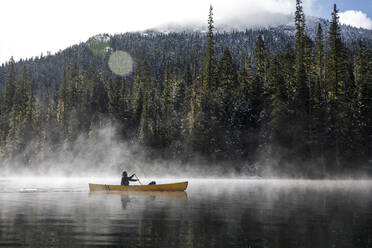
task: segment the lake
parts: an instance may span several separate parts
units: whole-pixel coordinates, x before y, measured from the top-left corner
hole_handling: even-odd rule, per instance
[[[0,246],[7,247],[146,247],[372,247],[372,181],[313,181],[309,180],[249,179],[230,180],[214,179],[154,179],[159,183],[189,180],[189,186],[186,193],[89,193],[88,182],[112,184],[121,182],[119,178],[0,178]],[[142,180],[149,183],[150,178]]]

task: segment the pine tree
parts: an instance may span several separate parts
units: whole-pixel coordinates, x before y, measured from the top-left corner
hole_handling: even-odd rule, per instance
[[[284,148],[289,150],[294,149],[293,144],[295,137],[293,137],[292,130],[288,128],[288,124],[290,121],[291,116],[288,107],[288,101],[287,86],[284,78],[282,66],[281,65],[279,56],[275,56],[270,66],[268,79],[272,88],[271,102],[270,123],[270,127],[272,134],[271,138],[271,142],[278,147],[282,149]],[[278,154],[284,156],[286,151],[280,150]]]
[[[287,107],[291,108],[291,111],[294,111],[293,106],[294,106],[293,101],[294,101],[295,89],[295,64],[296,56],[295,51],[291,46],[290,44],[287,44],[282,55],[280,60],[282,64],[283,76],[285,81],[287,85],[286,89],[287,91],[287,95],[289,106]]]
[[[231,91],[237,87],[237,78],[235,65],[232,58],[231,54],[228,48],[225,48],[220,62],[219,69],[219,88],[220,88],[225,91]]]
[[[214,29],[213,22],[213,8],[210,6],[208,22],[208,29],[206,49],[204,59],[202,79],[202,88],[198,84],[198,77],[194,82],[194,94],[191,106],[191,121],[189,126],[190,134],[190,142],[193,150],[213,157],[216,150],[216,137],[220,134],[217,134],[217,122],[216,109],[217,105],[216,100],[217,78],[217,70],[214,47],[215,45],[213,30]]]
[[[233,118],[235,114],[234,104],[236,100],[237,96],[237,89],[238,85],[237,78],[237,74],[234,62],[228,48],[225,48],[221,59],[219,63],[219,85],[216,92],[216,106],[215,104],[216,112],[215,114],[216,118],[215,122],[216,122],[215,132],[216,140],[216,149],[222,155],[218,155],[224,157],[229,156],[225,153],[229,150],[234,150],[232,146],[236,143],[235,139],[232,134],[234,130],[235,124]]]
[[[151,78],[148,64],[145,62],[143,66],[143,95],[143,104],[141,116],[140,127],[140,140],[142,144],[148,147],[158,148],[162,148],[163,146],[162,140],[160,139],[161,135],[160,120],[161,122],[161,111],[160,94],[158,89],[156,88],[154,80]]]
[[[324,47],[323,30],[321,25],[319,22],[318,26],[316,39],[316,43],[315,60],[316,60],[315,64],[317,79],[317,83],[319,88],[324,88],[325,82],[324,83],[325,73],[325,62]]]
[[[176,67],[173,74],[174,74],[173,79],[174,80],[172,92],[172,102],[174,106],[174,110],[177,114],[179,116],[183,114],[184,110],[185,101],[186,95],[186,90],[187,92],[186,86],[187,82],[183,79],[180,78],[180,74],[178,68]]]
[[[253,68],[249,57],[247,55],[244,60],[244,64],[240,69],[238,73],[238,78],[239,86],[234,91],[234,100],[232,108],[233,112],[231,113],[232,121],[232,132],[230,140],[232,142],[229,153],[233,157],[238,157],[244,159],[248,159],[254,155],[258,147],[259,135],[256,134],[260,132],[260,123],[261,121],[260,116],[263,106],[263,87],[259,82],[258,78]]]
[[[260,118],[260,114],[264,107],[267,107],[269,104],[269,99],[272,92],[270,92],[270,87],[268,84],[269,55],[262,37],[260,34],[257,39],[255,48],[254,53],[254,57],[256,65],[256,71],[255,78],[250,87],[249,91],[249,95],[252,105],[253,119],[256,126]]]
[[[325,154],[324,152],[327,133],[327,112],[326,92],[325,81],[325,60],[324,47],[323,32],[321,24],[319,22],[316,39],[315,62],[315,73],[316,77],[314,86],[312,90],[312,120],[313,124],[314,140],[312,144],[312,149],[315,153],[314,156],[320,157],[322,165],[324,166],[324,158]]]
[[[172,91],[172,84],[171,80],[170,75],[169,61],[167,61],[165,65],[164,75],[162,85],[162,96],[161,100],[162,112],[163,119],[162,117],[163,122],[169,122],[170,115],[172,110],[170,107],[171,107],[172,95],[171,97]]]
[[[237,78],[239,85],[238,90],[242,92],[244,92],[245,95],[248,96],[249,90],[252,83],[254,81],[255,75],[250,59],[248,56],[245,56],[243,66],[241,66],[238,72]]]
[[[49,146],[45,146],[45,147],[44,153],[46,157],[52,151],[54,151],[60,142],[61,135],[59,127],[56,116],[57,102],[56,104],[55,93],[56,95],[54,88],[53,90],[49,90],[48,95],[48,104],[47,111],[45,115],[44,123],[45,139],[45,143]]]
[[[108,100],[108,113],[112,120],[117,119],[119,119],[120,94],[120,90],[123,83],[123,78],[120,76],[116,75],[113,80],[111,78],[107,78],[105,86],[107,92]]]
[[[183,119],[185,114],[187,110],[184,106],[185,106],[186,89],[185,81],[181,77],[180,73],[177,67],[173,70],[172,82],[172,92],[171,96],[172,100],[172,106],[173,112],[172,110],[170,126],[172,140],[171,141],[172,148],[173,157],[179,156],[182,149],[180,142],[182,142],[182,129]]]
[[[305,33],[305,19],[302,7],[302,0],[296,0],[296,11],[295,15],[296,35],[296,50],[295,71],[294,100],[293,98],[294,110],[294,119],[292,125],[295,130],[293,134],[296,138],[295,140],[297,144],[293,147],[296,147],[298,153],[303,157],[307,157],[312,154],[308,144],[311,139],[311,122],[311,118],[310,85],[308,72],[309,72],[311,58],[308,58],[311,50],[310,46],[311,46],[310,40]]]
[[[58,94],[57,113],[56,118],[57,116],[57,121],[62,129],[61,134],[63,139],[67,138],[68,128],[69,114],[72,109],[72,87],[73,71],[72,56],[73,56],[71,51],[69,51],[64,72],[62,81],[58,90]]]
[[[40,123],[38,123],[40,116],[40,106],[37,105],[34,93],[34,82],[32,78],[26,73],[25,74],[25,81],[24,85],[25,89],[25,107],[23,115],[23,125],[25,128],[25,137],[26,143],[27,143],[33,139],[39,140],[41,138],[37,135],[41,132],[42,127]],[[34,150],[37,147],[33,147]]]
[[[302,0],[296,0],[296,11],[295,15],[296,35],[296,51],[295,74],[295,95],[294,101],[296,105],[297,119],[300,120],[307,117],[305,113],[308,113],[309,105],[309,93],[308,82],[306,73],[305,50],[306,43],[305,24],[305,19],[304,14],[302,8]]]
[[[2,96],[2,103],[0,107],[1,108],[0,125],[0,143],[3,148],[6,146],[6,140],[8,135],[9,129],[9,125],[10,113],[12,109],[13,105],[13,99],[16,89],[16,78],[15,63],[13,59],[13,57],[12,56],[8,64],[7,72],[5,80],[5,88],[4,92]]]
[[[226,48],[221,59],[219,66],[219,85],[218,89],[216,93],[217,101],[219,104],[217,108],[218,111],[217,116],[219,120],[229,122],[231,119],[231,115],[233,111],[232,106],[233,108],[234,99],[237,86],[238,86],[236,69],[229,50]],[[219,128],[225,129],[227,123],[224,124],[220,123],[221,127]]]
[[[256,65],[256,73],[261,84],[266,86],[265,84],[267,77],[267,73],[269,65],[268,54],[268,52],[265,46],[265,44],[261,35],[259,35],[257,39],[255,48],[254,53],[254,57]]]
[[[355,79],[358,91],[359,112],[361,144],[362,156],[368,158],[366,159],[371,159],[370,151],[372,150],[372,51],[367,49],[362,41],[359,41],[355,66]]]
[[[6,149],[9,157],[12,158],[19,153],[23,152],[26,146],[26,128],[29,129],[30,127],[24,125],[26,124],[23,119],[25,115],[25,110],[27,107],[27,95],[26,88],[25,84],[27,84],[27,79],[26,70],[24,67],[18,77],[12,104],[12,109],[10,113],[9,131],[6,140]]]
[[[368,57],[368,52],[366,47],[363,41],[359,40],[358,43],[357,48],[356,59],[355,63],[354,74],[356,86],[358,90],[358,98],[360,98],[360,93],[362,93],[361,87],[365,82],[367,80],[368,72],[368,62],[369,64]]]
[[[341,161],[343,156],[349,156],[348,143],[348,131],[350,127],[350,113],[348,94],[350,84],[350,79],[346,62],[346,51],[341,39],[337,6],[335,4],[332,14],[332,20],[330,26],[328,43],[329,49],[327,60],[327,70],[326,72],[327,76],[328,120],[329,131],[328,140],[328,145],[330,153],[329,157],[336,163],[337,168],[341,168]]]
[[[169,66],[169,61],[166,61],[165,66],[163,79],[162,83],[161,106],[161,131],[162,142],[165,147],[167,147],[170,143],[173,137],[172,136],[172,114],[174,110],[173,102],[172,101],[172,97],[173,83],[171,77],[171,72]]]
[[[118,106],[119,111],[118,116],[119,114],[119,119],[123,125],[122,129],[122,133],[124,138],[129,138],[133,137],[132,133],[134,133],[133,131],[135,127],[135,126],[133,122],[133,109],[131,103],[131,97],[130,93],[129,88],[126,81],[124,81],[121,86],[120,92],[119,107]]]
[[[13,98],[15,93],[16,87],[16,78],[15,63],[13,59],[13,57],[12,56],[8,64],[8,69],[5,81],[5,88],[4,105],[1,106],[4,107],[3,111],[4,113],[8,113],[10,112],[12,108]]]
[[[213,22],[214,24],[213,17],[213,8],[211,5],[209,11],[208,23],[207,44],[205,56],[204,60],[203,81],[204,88],[207,89],[212,90],[216,88],[217,84],[216,70],[215,47],[214,35],[213,33],[214,27]]]
[[[139,124],[139,122],[141,118],[142,109],[143,105],[144,89],[144,82],[142,74],[144,70],[143,71],[143,67],[138,60],[136,60],[135,65],[135,69],[133,82],[132,93],[132,101],[131,105],[133,106],[134,121]]]

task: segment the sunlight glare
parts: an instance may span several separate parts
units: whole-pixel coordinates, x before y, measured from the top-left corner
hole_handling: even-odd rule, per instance
[[[109,58],[108,64],[111,71],[116,74],[122,76],[126,75],[132,72],[133,66],[133,60],[129,53],[122,51],[119,50],[112,53]]]

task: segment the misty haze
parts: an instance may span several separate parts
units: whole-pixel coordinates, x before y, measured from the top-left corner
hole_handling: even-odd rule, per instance
[[[372,247],[372,6],[362,0],[353,1],[337,0],[332,5],[326,0],[292,0],[175,1],[170,0],[129,2],[112,0],[103,1],[46,3],[40,0],[5,0],[2,8],[3,34],[0,40],[0,206],[0,247],[318,247]]]

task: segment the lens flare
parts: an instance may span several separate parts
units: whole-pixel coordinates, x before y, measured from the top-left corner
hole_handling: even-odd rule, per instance
[[[133,66],[133,60],[129,53],[122,51],[118,50],[111,54],[108,61],[108,65],[111,71],[116,74],[122,76],[126,75],[132,72]]]

